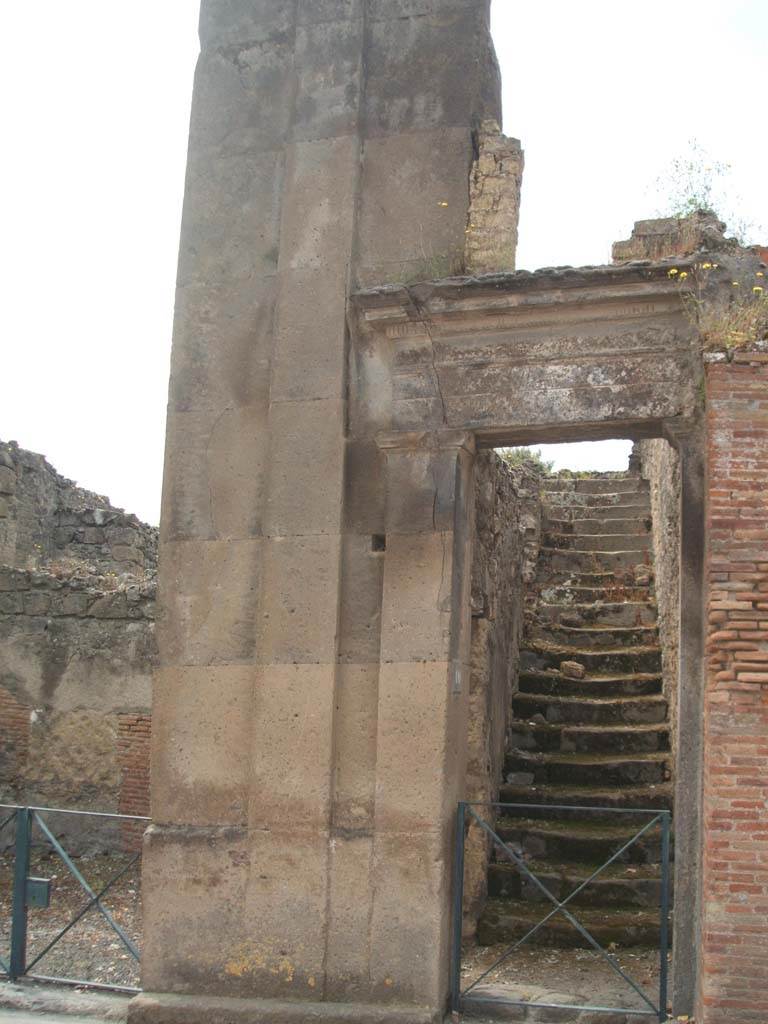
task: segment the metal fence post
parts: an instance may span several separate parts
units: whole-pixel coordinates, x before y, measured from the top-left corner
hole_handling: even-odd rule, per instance
[[[661,814],[662,836],[662,884],[661,893],[659,954],[660,958],[659,1011],[659,1022],[667,1021],[668,978],[668,937],[670,898],[670,812],[664,810]]]
[[[29,875],[32,820],[32,814],[28,807],[18,808],[16,815],[16,823],[14,872],[13,881],[10,965],[9,978],[14,981],[23,976],[26,970],[27,916],[27,879]]]
[[[454,855],[454,881],[453,922],[451,968],[451,1011],[456,1016],[460,1011],[461,967],[462,926],[463,918],[463,899],[465,824],[465,802],[459,802],[457,812]]]

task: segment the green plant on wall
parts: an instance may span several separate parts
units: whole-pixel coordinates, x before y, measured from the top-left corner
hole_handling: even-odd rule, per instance
[[[652,191],[659,205],[657,216],[682,218],[698,212],[712,213],[727,224],[729,230],[741,245],[747,244],[747,240],[760,232],[759,225],[752,221],[748,221],[736,213],[735,207],[740,206],[740,200],[734,193],[731,164],[714,158],[694,138],[689,140],[687,150],[673,159],[664,171],[653,184]]]
[[[678,282],[681,288],[681,296],[688,318],[699,332],[705,350],[723,349],[728,350],[738,349],[768,338],[768,292],[766,288],[765,270],[758,269],[750,280],[732,280],[730,295],[726,301],[713,302],[704,297],[708,276],[719,268],[719,263],[706,260],[695,264],[690,272],[673,267],[668,270],[668,276]]]

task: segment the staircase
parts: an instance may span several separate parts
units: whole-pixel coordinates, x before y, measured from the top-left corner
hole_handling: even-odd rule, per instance
[[[513,725],[499,801],[507,803],[628,808],[671,808],[668,708],[662,692],[661,660],[653,586],[650,504],[647,482],[632,473],[573,478],[558,477],[546,482],[544,496],[544,534],[534,583],[528,595],[518,692],[513,701]],[[498,819],[497,833],[517,851],[552,894],[563,900],[649,820],[630,815],[595,814],[531,808]],[[626,945],[654,944],[658,939],[658,910],[661,881],[661,830],[651,830],[568,905],[599,942]],[[478,942],[486,945],[517,940],[553,906],[500,852],[489,867],[487,904],[478,926]],[[539,930],[531,941],[542,945],[579,946],[588,944],[560,913]]]

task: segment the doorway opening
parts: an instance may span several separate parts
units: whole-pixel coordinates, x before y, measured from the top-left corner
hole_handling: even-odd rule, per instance
[[[472,665],[467,800],[511,805],[488,809],[494,830],[509,848],[506,852],[475,824],[468,827],[464,879],[464,983],[498,994],[522,995],[524,1000],[624,1008],[647,1013],[647,1004],[561,912],[536,927],[552,908],[537,882],[561,902],[595,875],[567,906],[617,967],[644,989],[659,991],[659,907],[665,885],[662,828],[658,822],[634,843],[628,843],[643,825],[635,810],[673,810],[677,743],[678,656],[680,625],[680,467],[677,452],[665,439],[631,441],[620,439],[499,449],[479,454],[475,474],[475,542],[472,579]],[[533,929],[531,937],[510,953],[506,952]]]

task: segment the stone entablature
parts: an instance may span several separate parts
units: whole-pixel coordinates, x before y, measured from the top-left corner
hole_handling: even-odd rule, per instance
[[[670,262],[613,267],[551,270],[448,279],[405,287],[392,285],[368,289],[353,296],[351,317],[355,352],[353,364],[356,426],[392,430],[471,429],[481,444],[520,443],[530,439],[569,439],[577,426],[581,436],[656,435],[663,420],[693,420],[700,403],[701,364],[694,328],[685,315],[678,284],[669,276]]]

